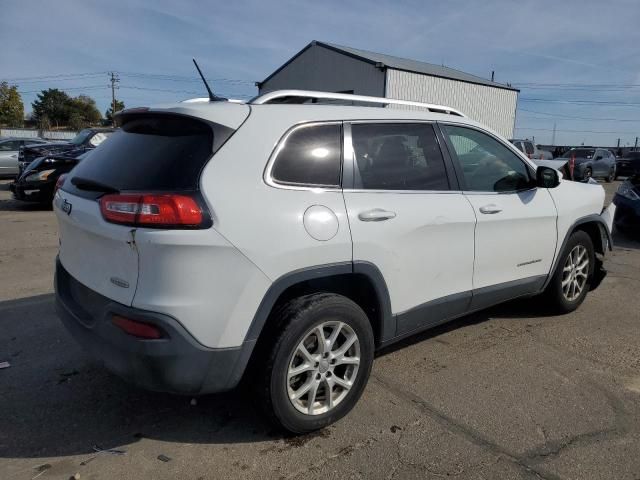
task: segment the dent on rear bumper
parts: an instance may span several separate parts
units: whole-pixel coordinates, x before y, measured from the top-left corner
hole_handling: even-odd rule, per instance
[[[182,394],[200,394],[224,391],[235,387],[241,378],[255,342],[245,342],[240,347],[221,349],[212,349],[199,344],[178,321],[170,316],[128,307],[113,301],[85,287],[72,278],[57,259],[55,282],[56,306],[59,317],[76,340],[111,371],[129,382],[150,390]],[[112,323],[111,318],[115,314],[154,324],[166,333],[166,338],[155,340],[142,340],[126,334]]]

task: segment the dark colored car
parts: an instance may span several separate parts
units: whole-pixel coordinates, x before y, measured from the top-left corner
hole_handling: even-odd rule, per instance
[[[115,131],[111,128],[90,128],[80,131],[70,142],[64,142],[52,143],[45,145],[21,147],[18,155],[19,167],[19,176],[31,162],[38,158],[53,155],[62,155],[74,158],[89,150],[95,148],[110,135]]]
[[[55,191],[56,182],[60,176],[69,172],[82,160],[88,156],[91,152],[87,151],[76,157],[69,156],[70,152],[64,155],[50,155],[45,157],[41,157],[30,163],[21,174],[16,181],[10,184],[10,188],[15,198],[18,200],[47,204],[51,204]]]
[[[573,170],[573,180],[587,180],[590,178],[603,178],[608,182],[613,181],[616,175],[616,160],[614,155],[608,150],[600,148],[588,147],[580,147],[576,148],[572,148],[561,157],[569,159],[569,168]]]
[[[621,183],[614,197],[613,202],[616,206],[615,221],[615,226],[621,230],[631,230],[640,231],[640,174],[636,174],[625,181]]]
[[[635,152],[628,152],[624,157],[616,159],[616,178],[619,176],[632,176],[640,173],[640,150]]]

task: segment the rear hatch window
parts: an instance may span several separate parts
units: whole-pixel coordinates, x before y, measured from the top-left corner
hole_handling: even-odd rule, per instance
[[[201,171],[216,149],[224,143],[233,132],[230,128],[216,124],[209,123],[185,116],[172,114],[136,114],[124,117],[121,128],[114,133],[73,170],[73,177],[102,185],[114,191],[197,191]],[[79,189],[67,180],[63,189],[84,198],[95,198],[105,192]]]

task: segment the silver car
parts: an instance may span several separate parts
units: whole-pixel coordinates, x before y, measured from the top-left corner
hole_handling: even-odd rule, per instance
[[[39,138],[19,138],[11,137],[9,138],[0,139],[0,177],[10,177],[15,176],[19,173],[18,162],[18,153],[21,146],[48,143],[47,141]]]

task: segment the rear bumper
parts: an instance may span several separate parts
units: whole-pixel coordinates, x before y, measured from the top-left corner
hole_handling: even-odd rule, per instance
[[[20,183],[16,181],[10,184],[10,190],[12,191],[14,198],[18,200],[36,202],[41,203],[50,201],[53,195],[54,184],[50,182],[39,182],[38,184],[30,183]]]
[[[106,368],[127,381],[149,390],[183,394],[202,394],[229,390],[238,384],[253,348],[253,342],[246,342],[240,347],[224,349],[210,349],[198,343],[177,320],[169,316],[124,306],[105,297],[81,284],[66,271],[60,261],[56,260],[55,288],[56,292],[56,309],[63,323],[78,342],[92,355],[103,363]],[[127,334],[111,322],[114,314],[151,324],[159,328],[166,334],[166,338],[154,340],[141,339]]]

